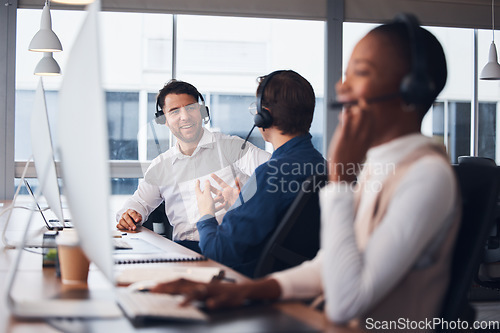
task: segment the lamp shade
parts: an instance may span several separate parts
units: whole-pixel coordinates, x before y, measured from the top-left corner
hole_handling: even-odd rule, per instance
[[[482,70],[480,74],[480,79],[485,80],[500,80],[500,64],[498,63],[497,52],[496,47],[494,42],[492,41],[489,51],[489,58],[488,62]]]
[[[61,75],[61,71],[60,67],[56,61],[53,57],[52,52],[48,52],[44,53],[42,58],[37,65],[34,72],[35,75],[44,76],[57,76]]]
[[[56,34],[52,30],[51,18],[48,4],[45,4],[42,13],[40,29],[35,35],[31,41],[28,49],[31,51],[42,52],[55,52],[62,51],[62,46],[60,41]]]

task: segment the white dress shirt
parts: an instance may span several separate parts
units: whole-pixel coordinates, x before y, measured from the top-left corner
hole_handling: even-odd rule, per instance
[[[221,188],[210,176],[213,172],[231,186],[235,186],[235,178],[238,177],[242,186],[247,181],[256,168],[270,158],[270,154],[258,148],[251,143],[247,143],[245,149],[241,149],[243,141],[240,137],[216,133],[203,128],[204,132],[197,147],[191,156],[182,154],[177,144],[154,159],[145,174],[144,179],[140,180],[138,188],[133,195],[116,214],[117,222],[127,209],[133,209],[142,215],[144,222],[149,215],[161,202],[165,201],[166,214],[173,228],[173,239],[199,241],[199,236],[196,225],[200,217],[195,194],[195,180],[200,180],[202,191],[204,187],[204,182],[207,178],[215,188]],[[217,219],[220,223],[225,212],[225,208],[216,213]]]
[[[331,321],[344,322],[358,317],[380,301],[396,284],[411,267],[428,264],[438,241],[447,233],[454,218],[457,201],[457,190],[454,175],[447,164],[442,158],[435,156],[424,157],[416,161],[400,181],[386,214],[378,228],[373,233],[364,251],[360,251],[356,242],[355,229],[356,220],[376,197],[382,183],[393,170],[393,167],[410,153],[422,146],[431,143],[431,139],[418,134],[411,134],[368,150],[364,171],[369,167],[377,167],[380,172],[372,172],[367,181],[363,171],[360,176],[360,182],[365,182],[365,190],[362,194],[357,213],[354,209],[354,189],[347,184],[331,183],[321,190],[320,197],[322,227],[321,232],[321,248],[316,258],[292,269],[271,275],[280,283],[283,298],[309,298],[324,294],[326,302],[325,312]]]

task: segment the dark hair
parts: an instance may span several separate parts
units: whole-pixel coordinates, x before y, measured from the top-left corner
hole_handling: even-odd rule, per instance
[[[445,55],[442,46],[435,36],[427,30],[418,26],[419,42],[422,44],[424,57],[425,67],[427,70],[426,76],[431,80],[434,86],[434,94],[427,100],[418,105],[422,117],[424,116],[446,84],[447,76],[447,67]],[[411,72],[414,59],[412,59],[411,44],[408,28],[404,23],[396,21],[385,24],[374,28],[371,32],[380,34],[386,36],[392,41],[399,58],[407,62],[408,73]]]
[[[262,95],[262,105],[270,110],[273,120],[273,125],[280,129],[283,134],[303,134],[308,133],[312,122],[315,105],[315,96],[314,91],[310,83],[300,75],[294,71],[290,70],[286,70],[279,73],[275,74],[267,84]],[[257,94],[260,94],[261,85],[266,76],[259,77],[259,85],[257,89]]]
[[[198,101],[200,94],[194,86],[189,83],[179,80],[173,79],[165,84],[163,88],[159,90],[157,97],[159,107],[163,110],[164,105],[165,101],[165,97],[170,94],[186,94],[191,96],[197,101]]]

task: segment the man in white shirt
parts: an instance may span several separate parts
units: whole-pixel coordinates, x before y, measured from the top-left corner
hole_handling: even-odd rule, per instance
[[[219,203],[217,217],[220,222],[228,205],[221,191],[226,186],[237,187],[244,184],[256,168],[269,159],[270,154],[249,143],[242,149],[243,140],[239,137],[211,132],[201,126],[209,121],[209,113],[202,96],[195,87],[188,83],[172,79],[159,92],[157,99],[156,123],[165,124],[178,141],[174,146],[154,159],[145,174],[134,194],[116,214],[117,228],[134,231],[162,201],[165,201],[165,212],[173,229],[173,240],[197,251],[199,236],[196,226],[199,216],[194,188],[196,180],[210,180],[213,186],[213,192],[219,193],[215,200]]]

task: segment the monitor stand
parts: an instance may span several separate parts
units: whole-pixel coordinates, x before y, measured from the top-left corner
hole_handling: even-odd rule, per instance
[[[6,296],[8,307],[12,315],[19,318],[32,319],[63,318],[112,318],[121,317],[122,313],[115,300],[113,289],[107,297],[98,298],[89,294],[88,290],[75,294],[63,293],[56,298],[48,299],[37,299],[33,300],[27,299],[15,299],[12,294],[13,286],[19,265],[26,242],[28,232],[33,216],[34,210],[32,210],[25,228],[22,239],[18,247],[16,257],[8,276],[7,281]]]
[[[66,318],[113,318],[122,317],[122,313],[114,299],[108,300],[96,299],[98,300],[89,299],[85,300],[75,299],[48,299],[46,300],[26,300],[18,301],[12,300],[14,304],[9,304],[9,308],[12,315],[18,318],[31,319]]]

